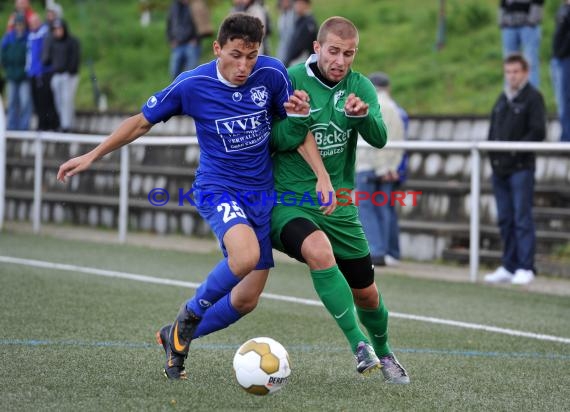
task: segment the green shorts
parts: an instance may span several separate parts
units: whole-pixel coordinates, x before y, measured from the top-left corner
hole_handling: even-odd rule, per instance
[[[317,208],[293,205],[291,206],[278,204],[273,207],[271,223],[271,234],[272,244],[274,248],[284,252],[280,237],[283,227],[291,220],[297,218],[305,218],[311,221],[321,230],[326,234],[331,243],[334,255],[341,259],[354,259],[361,258],[369,254],[369,247],[358,215],[358,211],[357,207],[353,205],[343,206],[338,206],[332,215],[326,216]]]

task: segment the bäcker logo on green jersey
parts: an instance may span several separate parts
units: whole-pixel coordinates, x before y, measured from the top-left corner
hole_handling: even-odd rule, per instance
[[[344,152],[349,136],[352,129],[344,130],[331,122],[327,124],[319,123],[311,127],[311,131],[313,134],[318,147],[322,158],[327,157]]]

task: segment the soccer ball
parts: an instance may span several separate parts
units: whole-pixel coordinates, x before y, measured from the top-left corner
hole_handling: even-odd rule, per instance
[[[291,371],[289,357],[285,348],[278,342],[271,338],[265,337],[259,337],[247,341],[238,349],[234,356],[233,362],[233,366],[238,383],[246,392],[257,395],[265,395],[274,393],[280,390],[287,382]]]

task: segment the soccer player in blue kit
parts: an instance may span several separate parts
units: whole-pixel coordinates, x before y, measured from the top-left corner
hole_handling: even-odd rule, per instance
[[[265,285],[270,268],[274,265],[270,237],[270,219],[274,184],[269,148],[270,131],[273,118],[286,119],[285,124],[299,128],[300,145],[308,131],[306,124],[309,112],[308,95],[302,91],[294,91],[283,64],[276,59],[258,54],[263,35],[263,28],[259,19],[241,13],[228,16],[221,24],[213,49],[217,58],[192,70],[183,72],[169,86],[150,97],[140,113],[127,119],[104,141],[90,152],[69,160],[59,167],[57,178],[62,181],[88,168],[94,161],[145,134],[157,123],[176,115],[188,115],[194,119],[200,148],[200,160],[193,187],[193,193],[199,213],[210,225],[219,240],[224,257],[211,271],[194,296],[182,305],[172,325],[164,326],[157,334],[157,339],[163,346],[166,353],[165,375],[171,379],[187,379],[184,363],[192,339],[225,328],[255,308],[258,297]],[[240,293],[231,294],[231,289],[240,282]]]

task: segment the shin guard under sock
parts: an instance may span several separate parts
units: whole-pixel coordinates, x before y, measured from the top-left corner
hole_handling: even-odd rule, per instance
[[[328,311],[333,317],[349,342],[352,350],[355,354],[358,343],[362,341],[369,343],[369,341],[358,325],[355,313],[352,292],[346,280],[336,265],[330,268],[322,270],[311,270],[311,274],[315,290]]]
[[[219,300],[205,312],[204,316],[198,326],[193,335],[193,339],[204,336],[227,327],[239,320],[242,316],[233,306],[231,303],[231,293],[229,293]]]
[[[206,310],[231,291],[232,289],[241,279],[232,272],[229,266],[227,257],[218,263],[210,273],[203,283],[199,286],[194,297],[187,301],[186,305],[187,309],[191,311],[197,316],[202,318]]]
[[[388,342],[388,312],[383,303],[382,297],[380,295],[380,303],[377,309],[365,309],[357,307],[358,317],[368,332],[373,347],[378,357],[382,357],[392,352]]]

